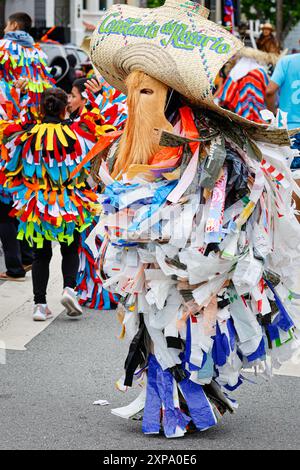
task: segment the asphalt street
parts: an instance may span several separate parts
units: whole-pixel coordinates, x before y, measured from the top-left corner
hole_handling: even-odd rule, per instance
[[[210,431],[189,436],[179,440],[168,440],[162,436],[146,438],[141,431],[141,423],[123,420],[111,414],[110,409],[128,404],[138,393],[137,389],[124,394],[116,390],[114,383],[121,376],[127,345],[116,338],[121,330],[115,318],[115,312],[104,312],[86,311],[81,321],[69,320],[63,313],[44,331],[32,340],[25,351],[7,351],[5,365],[0,365],[0,414],[1,418],[0,439],[0,449],[54,449],[153,450],[250,449],[299,449],[300,415],[298,405],[300,393],[300,378],[278,376],[268,383],[261,378],[249,377],[258,383],[246,383],[235,396],[239,400],[240,408],[234,416],[226,416],[218,426]],[[110,402],[109,406],[94,406],[93,401],[102,399]]]

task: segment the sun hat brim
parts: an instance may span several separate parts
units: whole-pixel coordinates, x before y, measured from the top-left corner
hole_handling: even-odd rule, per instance
[[[207,19],[208,10],[198,4],[189,1],[167,0],[164,6],[157,8],[139,8],[128,5],[113,5],[102,18],[92,37],[91,46],[91,57],[94,64],[107,81],[117,88],[124,92],[124,80],[133,70],[140,70],[167,84],[189,99],[205,99],[210,96],[214,86],[215,78],[222,67],[244,45],[224,28],[212,22]]]
[[[232,122],[237,123],[253,135],[260,137],[263,141],[268,140],[265,134],[268,126],[254,123],[220,107],[214,103],[212,92],[217,74],[224,65],[244,47],[242,42],[224,28],[208,20],[209,11],[201,5],[188,0],[167,0],[164,6],[157,8],[140,8],[128,5],[118,4],[112,6],[101,19],[92,37],[91,43],[90,56],[95,67],[108,83],[127,95],[125,80],[132,71],[139,70],[160,81],[178,92],[193,104],[208,109]],[[281,130],[274,134],[274,142],[285,146],[288,142],[288,132]],[[268,131],[269,139],[272,131]]]

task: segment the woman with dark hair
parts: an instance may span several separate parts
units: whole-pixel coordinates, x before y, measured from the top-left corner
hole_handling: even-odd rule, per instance
[[[73,119],[79,118],[80,114],[87,111],[86,106],[90,110],[93,108],[99,110],[97,99],[101,93],[102,88],[102,84],[97,80],[93,78],[92,79],[84,78],[79,78],[74,81],[71,92],[69,96],[68,105],[68,110],[70,114],[70,118]],[[94,115],[95,119],[102,119],[98,112],[98,116]]]
[[[62,257],[62,270],[64,281],[64,289],[61,302],[67,310],[67,314],[72,317],[80,316],[82,312],[74,291],[79,264],[78,248],[79,242],[79,232],[90,225],[99,212],[96,195],[86,183],[88,172],[85,165],[73,179],[72,174],[96,142],[97,129],[95,124],[83,116],[75,122],[65,119],[69,96],[62,90],[57,88],[46,90],[42,96],[40,121],[25,125],[16,123],[5,127],[1,151],[9,190],[12,194],[14,203],[12,213],[19,221],[19,238],[24,238],[34,245],[34,258],[32,270],[34,298],[35,305],[33,317],[34,321],[45,321],[51,316],[46,297],[49,274],[49,267],[52,256],[52,241],[60,242]]]
[[[88,97],[87,92],[86,85],[88,81],[86,78],[81,78],[74,81],[72,87],[70,95],[69,93],[68,106],[68,110],[71,119],[76,119],[81,113],[86,105],[88,101]]]

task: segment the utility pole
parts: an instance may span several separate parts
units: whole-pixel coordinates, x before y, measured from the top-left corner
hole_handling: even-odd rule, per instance
[[[282,41],[283,25],[283,0],[276,0],[276,25],[277,39],[281,46]]]

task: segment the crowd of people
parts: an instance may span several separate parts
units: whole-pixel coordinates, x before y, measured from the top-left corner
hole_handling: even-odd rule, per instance
[[[61,246],[63,287],[61,302],[70,317],[81,317],[84,305],[93,308],[116,309],[122,332],[130,344],[123,377],[117,384],[123,390],[137,382],[144,387],[139,398],[131,406],[113,411],[116,415],[128,418],[142,415],[144,434],[158,434],[162,427],[166,437],[183,437],[186,432],[203,431],[217,424],[226,411],[235,412],[236,404],[229,394],[243,384],[243,369],[255,366],[268,373],[268,357],[278,366],[290,357],[298,346],[299,314],[295,301],[299,296],[296,275],[300,257],[297,240],[300,234],[294,203],[300,193],[291,170],[299,169],[300,131],[300,55],[282,57],[269,24],[264,25],[257,51],[246,48],[232,34],[207,20],[206,9],[192,3],[167,0],[164,8],[148,10],[147,24],[129,32],[125,39],[118,33],[127,17],[132,19],[132,7],[116,4],[102,19],[102,25],[95,31],[91,45],[91,58],[96,70],[88,77],[78,79],[70,73],[65,91],[56,85],[47,68],[47,58],[30,37],[31,19],[25,12],[9,16],[4,38],[0,43],[0,233],[7,271],[0,274],[0,281],[22,282],[31,268],[34,300],[33,317],[34,321],[46,321],[53,315],[46,301],[53,242]],[[177,37],[176,47],[158,34],[167,34],[165,24],[151,36],[148,26],[166,19],[193,23],[191,32],[186,32],[183,46]],[[212,78],[217,67],[224,70],[216,83]],[[139,9],[135,8],[136,18],[146,21]],[[216,54],[217,43],[222,49],[222,54]]]

